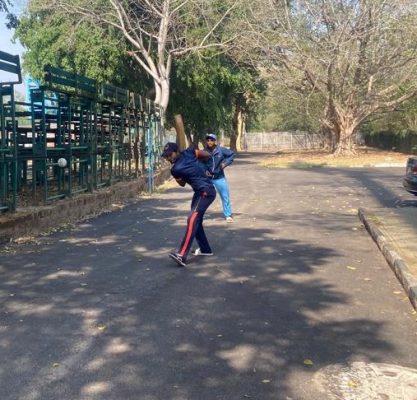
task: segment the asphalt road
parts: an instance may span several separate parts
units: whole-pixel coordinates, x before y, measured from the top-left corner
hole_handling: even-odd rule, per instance
[[[216,256],[192,259],[188,268],[178,268],[166,254],[179,245],[192,191],[175,187],[62,231],[39,238],[34,242],[3,247],[0,256],[0,400],[6,400],[313,400],[351,398],[336,393],[333,385],[317,378],[325,370],[354,365],[387,364],[414,369],[417,361],[417,316],[385,260],[359,221],[357,207],[390,206],[413,199],[401,188],[402,169],[267,169],[256,165],[262,155],[242,154],[227,171],[231,187],[236,223],[227,225],[221,217],[219,200],[207,211],[206,230]],[[359,381],[345,382],[346,390],[354,391]]]

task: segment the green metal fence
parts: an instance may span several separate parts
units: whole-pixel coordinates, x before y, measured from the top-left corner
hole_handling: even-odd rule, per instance
[[[149,192],[154,189],[154,173],[161,163],[159,155],[166,136],[161,125],[161,111],[152,101],[125,89],[107,85],[100,85],[94,80],[46,65],[44,84],[37,89],[32,89],[30,102],[18,102],[15,98],[15,85],[21,83],[20,58],[0,51],[0,69],[16,75],[16,81],[0,83],[0,211],[14,211],[18,207],[37,205],[111,185],[116,182],[146,176]]]

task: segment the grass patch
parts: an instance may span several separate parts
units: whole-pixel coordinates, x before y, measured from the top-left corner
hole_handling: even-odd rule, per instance
[[[265,159],[261,161],[260,165],[270,168],[291,168],[304,169],[330,167],[371,167],[396,165],[405,167],[407,158],[411,155],[400,153],[364,147],[357,149],[357,153],[353,155],[339,156],[336,157],[329,153],[321,150],[279,151],[273,156]]]

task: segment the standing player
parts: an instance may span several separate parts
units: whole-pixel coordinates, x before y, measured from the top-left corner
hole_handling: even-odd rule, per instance
[[[168,142],[165,146],[161,156],[166,159],[172,164],[171,171],[172,175],[180,186],[184,186],[188,183],[193,188],[194,192],[191,204],[191,212],[188,217],[187,222],[187,228],[184,236],[178,251],[169,253],[169,257],[176,261],[179,266],[186,266],[186,260],[188,256],[194,237],[200,247],[195,251],[194,255],[211,255],[213,254],[203,228],[203,218],[206,210],[214,200],[216,196],[216,191],[210,178],[206,176],[205,172],[198,160],[207,159],[209,155],[206,151],[190,148],[180,152],[176,143]]]
[[[233,163],[234,157],[234,152],[231,150],[217,145],[217,139],[216,134],[210,133],[206,135],[206,142],[205,149],[210,155],[210,156],[206,163],[207,173],[212,179],[214,185],[222,200],[223,211],[226,222],[233,223],[234,221],[232,214],[232,208],[230,198],[229,186],[224,171],[225,168]]]

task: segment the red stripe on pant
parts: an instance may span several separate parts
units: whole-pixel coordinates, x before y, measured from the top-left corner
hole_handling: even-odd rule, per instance
[[[189,245],[190,240],[193,232],[194,226],[195,221],[198,215],[198,212],[196,211],[192,213],[192,214],[190,217],[187,230],[186,237],[184,244],[179,252],[179,255],[184,256],[185,253]]]

